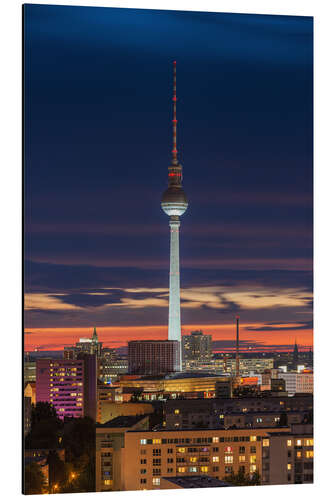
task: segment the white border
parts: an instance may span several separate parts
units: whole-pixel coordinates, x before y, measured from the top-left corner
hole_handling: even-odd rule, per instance
[[[222,495],[233,499],[245,496],[250,500],[256,498],[292,498],[296,495],[312,500],[314,496],[329,498],[331,489],[332,457],[332,412],[328,405],[332,398],[331,391],[332,338],[333,334],[331,318],[332,300],[332,232],[332,172],[333,168],[332,153],[333,86],[332,71],[332,2],[297,0],[234,0],[230,1],[206,0],[100,1],[39,0],[31,3],[62,5],[122,7],[223,12],[315,16],[315,342],[315,388],[316,410],[315,484],[311,486],[286,486],[221,489],[204,490],[205,494],[217,499]],[[1,194],[0,198],[2,222],[1,253],[1,311],[2,353],[0,366],[3,372],[1,379],[3,385],[1,407],[2,430],[1,451],[1,492],[4,498],[20,498],[21,440],[21,411],[20,406],[21,388],[21,315],[20,311],[21,275],[21,8],[22,2],[15,0],[3,0],[0,4],[1,90],[0,94],[1,138]],[[171,491],[149,492],[111,493],[115,497],[133,500],[138,497],[142,499],[168,497]],[[172,491],[172,495],[177,495],[181,498],[199,498],[202,490]],[[76,494],[75,498],[97,498],[92,494]]]

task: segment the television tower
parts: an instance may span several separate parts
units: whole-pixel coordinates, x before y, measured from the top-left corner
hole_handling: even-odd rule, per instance
[[[179,366],[175,367],[177,372],[182,370],[181,335],[180,300],[180,284],[179,261],[179,238],[180,216],[184,214],[188,206],[187,198],[182,187],[182,166],[179,164],[177,156],[177,129],[176,106],[177,99],[176,90],[176,60],[173,64],[173,118],[172,122],[173,126],[173,139],[172,162],[168,169],[168,189],[162,194],[161,206],[164,212],[169,216],[170,236],[170,264],[169,287],[169,307],[168,330],[168,340],[177,340],[179,343]]]
[[[236,316],[236,361],[236,378],[239,378],[240,373],[239,366],[239,316]]]

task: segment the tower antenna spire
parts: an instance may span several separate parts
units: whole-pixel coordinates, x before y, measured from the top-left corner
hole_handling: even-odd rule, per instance
[[[176,89],[176,61],[174,61],[173,64],[173,99],[172,97],[173,103],[173,121],[172,119],[173,127],[173,143],[172,158],[172,162],[175,166],[176,165],[178,164],[177,153],[177,126],[176,105],[177,100]]]

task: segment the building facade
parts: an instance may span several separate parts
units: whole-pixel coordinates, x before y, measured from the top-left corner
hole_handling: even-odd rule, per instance
[[[36,402],[43,401],[51,403],[56,410],[59,418],[70,417],[84,417],[84,360],[63,360],[37,359],[36,378]]]
[[[201,331],[194,331],[189,335],[182,335],[182,353],[183,365],[186,366],[186,362],[191,361],[197,361],[203,363],[210,362],[212,355],[212,335],[206,335]]]
[[[155,340],[144,340],[140,341],[130,341],[128,344],[128,370],[129,374],[146,375],[160,375],[179,371],[180,351],[180,343],[176,340],[167,340],[163,341]]]
[[[246,474],[262,473],[262,450],[269,446],[269,436],[278,430],[274,429],[201,430],[167,431],[146,431],[127,429],[123,431],[104,426],[96,437],[96,491],[121,491],[151,489],[161,489],[161,478],[197,476],[198,474],[223,480],[232,472],[236,473],[241,470]],[[109,469],[106,481],[104,478],[102,462],[103,458],[107,460]],[[290,432],[290,428],[286,428],[285,433]]]

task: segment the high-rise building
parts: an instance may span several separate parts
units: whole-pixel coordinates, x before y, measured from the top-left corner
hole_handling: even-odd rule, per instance
[[[97,415],[97,359],[96,354],[80,353],[77,358],[84,361],[84,372],[83,395],[84,406],[83,408],[84,416],[89,417],[96,421]]]
[[[51,403],[57,411],[57,415],[61,418],[68,417],[83,417],[84,413],[84,395],[83,391],[84,377],[84,360],[56,360],[43,358],[37,360],[36,381],[36,402],[44,401]]]
[[[182,335],[182,355],[183,363],[186,363],[186,361],[197,361],[201,363],[209,362],[211,360],[212,352],[212,335],[206,335],[201,331],[194,331],[189,335]]]
[[[161,375],[174,372],[179,370],[179,359],[180,343],[175,340],[144,340],[140,341],[130,341],[128,344],[128,368],[129,374],[142,375]]]
[[[177,156],[177,129],[176,106],[177,97],[176,94],[176,61],[174,61],[173,92],[173,137],[172,164],[168,168],[168,188],[163,194],[161,204],[163,211],[170,217],[169,221],[170,231],[170,264],[169,287],[169,307],[168,330],[168,340],[181,342],[180,292],[179,253],[179,238],[180,216],[184,214],[188,206],[187,198],[182,187],[182,167],[179,163]],[[181,349],[179,349],[179,370],[182,370],[181,353]]]

